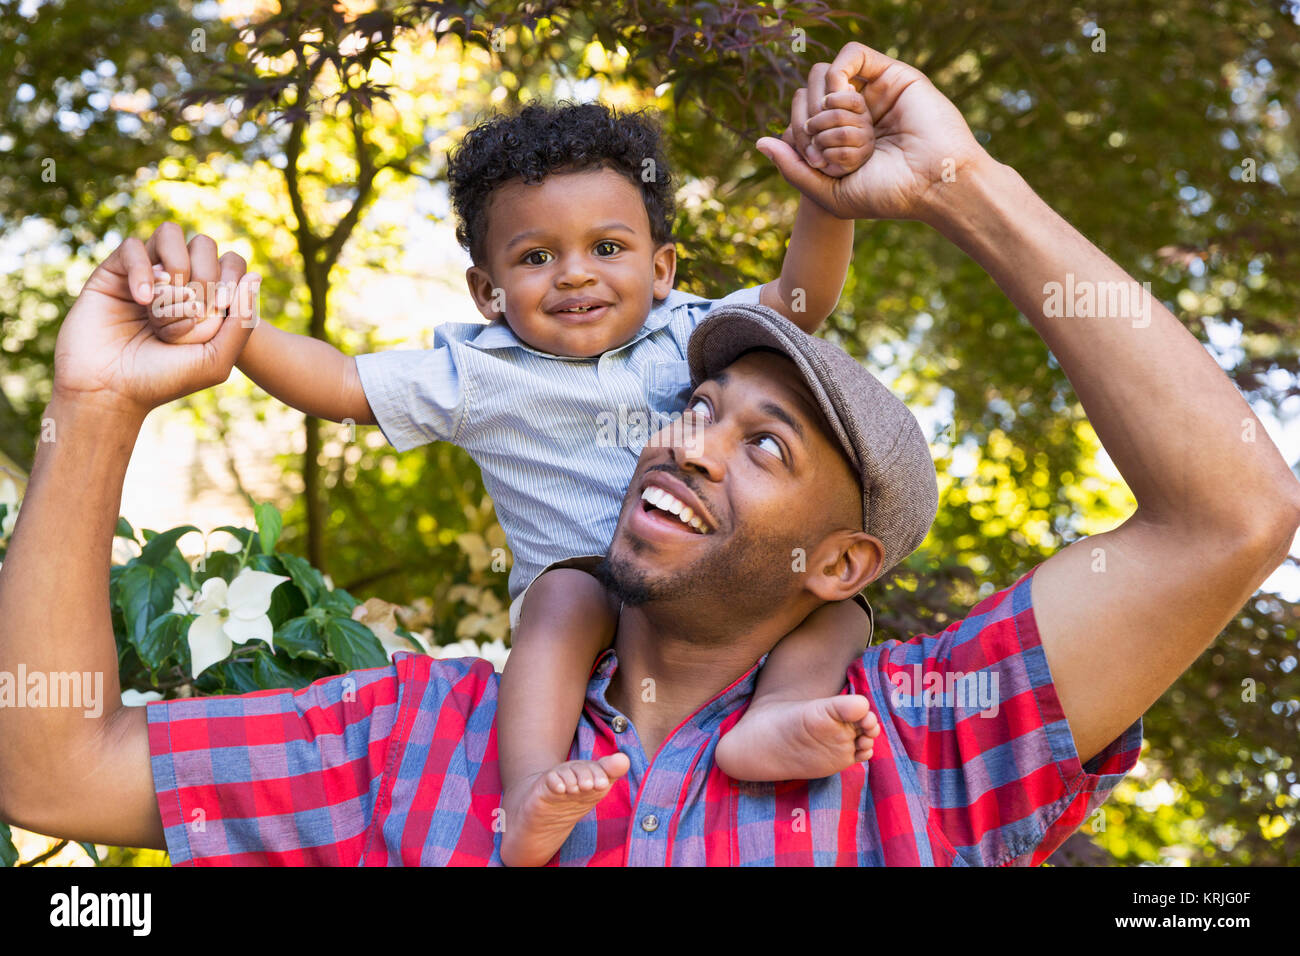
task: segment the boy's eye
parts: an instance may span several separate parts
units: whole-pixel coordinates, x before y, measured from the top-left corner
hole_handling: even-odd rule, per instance
[[[532,250],[525,254],[523,261],[530,265],[544,265],[550,258],[550,253],[543,250]]]
[[[621,245],[609,240],[603,240],[595,245],[595,251],[598,256],[607,257],[614,255],[621,249]]]

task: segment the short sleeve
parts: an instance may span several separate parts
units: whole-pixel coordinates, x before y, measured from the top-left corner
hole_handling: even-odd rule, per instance
[[[724,305],[759,305],[763,284],[760,285],[739,289],[718,300],[713,301],[712,308]]]
[[[146,711],[154,784],[168,849],[173,865],[354,865],[360,860],[396,726],[401,685],[396,667],[388,666],[320,680],[303,689],[262,691],[247,695],[181,699],[149,704]]]
[[[365,396],[385,437],[396,450],[404,451],[438,440],[459,443],[467,410],[464,359],[457,335],[460,325],[439,327],[435,332],[434,348],[424,350],[397,350],[359,355],[355,360]]]
[[[1031,597],[1032,570],[1013,586],[983,599],[968,616],[935,636],[924,635],[906,642],[890,641],[868,649],[862,664],[884,714],[883,729],[899,753],[900,772],[914,774],[913,783],[929,809],[930,831],[970,865],[1036,865],[1043,862],[1100,805],[1136,763],[1143,742],[1140,718],[1086,765],[1081,764],[1038,634]]]

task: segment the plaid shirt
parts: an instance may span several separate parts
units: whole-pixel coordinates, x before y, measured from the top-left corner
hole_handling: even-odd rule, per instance
[[[645,755],[634,726],[605,699],[618,660],[608,650],[596,664],[570,756],[594,759],[623,750],[632,769],[575,829],[552,863],[566,865],[1031,865],[1040,863],[1098,807],[1138,759],[1142,719],[1082,767],[1040,644],[1031,602],[1032,571],[1011,587],[990,596],[940,634],[872,646],[848,670],[849,691],[867,696],[883,723],[871,760],[826,779],[745,785],[722,774],[713,760],[717,739],[738,721],[754,689],[758,664],[674,729],[652,760]],[[403,654],[390,666],[322,680],[305,689],[156,702],[147,709],[154,781],[172,863],[183,864],[498,865],[502,817],[495,720],[499,679],[487,661]],[[994,707],[973,692],[980,686],[997,690]]]

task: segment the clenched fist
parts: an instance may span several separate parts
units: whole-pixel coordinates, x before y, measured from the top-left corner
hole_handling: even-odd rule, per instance
[[[256,294],[260,276],[246,273],[246,261],[232,252],[218,258],[215,243],[207,236],[197,236],[187,245],[179,225],[164,222],[145,243],[133,237],[123,242],[90,276],[60,329],[55,350],[54,388],[56,395],[111,404],[142,416],[156,406],[226,380],[256,321]],[[171,277],[171,293],[157,293],[156,264]],[[169,309],[186,314],[166,321],[154,312]],[[166,298],[165,305],[154,306],[157,298]],[[191,293],[178,291],[193,284]]]

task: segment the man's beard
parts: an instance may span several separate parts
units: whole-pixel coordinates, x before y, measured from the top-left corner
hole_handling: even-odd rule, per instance
[[[795,544],[781,548],[742,529],[721,553],[703,556],[691,565],[668,574],[655,576],[654,571],[634,563],[613,548],[593,572],[606,588],[627,606],[636,607],[655,602],[694,601],[695,610],[725,608],[727,620],[741,628],[749,618],[764,618],[782,602],[794,576],[787,558]],[[640,543],[624,541],[633,554],[644,549]],[[692,613],[691,619],[703,624],[707,613]],[[701,597],[709,602],[705,605],[699,601]]]

